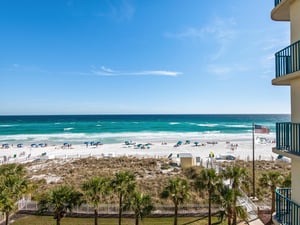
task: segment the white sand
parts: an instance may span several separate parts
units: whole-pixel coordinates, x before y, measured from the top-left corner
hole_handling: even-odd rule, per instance
[[[9,158],[9,162],[13,162],[18,161],[18,162],[31,160],[42,157],[51,159],[54,158],[82,158],[90,156],[99,157],[135,156],[138,157],[167,157],[172,153],[173,157],[175,157],[181,153],[191,153],[195,157],[199,157],[204,161],[208,159],[210,152],[213,152],[215,157],[222,155],[232,155],[241,160],[252,160],[252,140],[244,141],[237,141],[231,142],[222,140],[215,144],[207,144],[206,141],[204,146],[195,146],[193,141],[189,144],[183,144],[178,147],[174,147],[175,142],[164,145],[160,143],[152,143],[149,149],[141,149],[134,146],[127,146],[123,143],[113,144],[106,144],[96,147],[92,146],[86,147],[86,145],[73,145],[69,148],[59,145],[55,145],[44,147],[33,147],[25,146],[21,148],[17,148],[16,146],[11,146],[7,149],[0,149],[0,163],[2,163]],[[272,147],[275,147],[275,143],[255,143],[255,160],[273,160],[277,158],[277,154],[272,153]],[[233,150],[230,144],[237,145],[237,147]]]

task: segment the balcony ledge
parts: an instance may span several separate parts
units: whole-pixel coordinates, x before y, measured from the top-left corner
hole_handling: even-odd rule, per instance
[[[300,155],[298,155],[295,153],[291,152],[287,150],[283,150],[277,149],[275,146],[273,149],[272,147],[272,152],[276,154],[281,155],[288,158],[293,159],[291,158],[296,158],[300,159]]]
[[[290,21],[290,4],[295,0],[283,0],[272,10],[271,15],[272,20],[277,21]]]
[[[272,81],[272,85],[290,85],[291,81],[292,80],[296,79],[300,79],[300,71],[298,71],[285,75],[275,78]]]

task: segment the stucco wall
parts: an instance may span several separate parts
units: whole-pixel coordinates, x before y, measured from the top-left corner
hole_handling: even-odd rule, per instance
[[[299,40],[300,40],[300,28],[299,30],[300,24],[300,0],[293,0],[290,6],[290,18],[291,36],[291,43],[293,43]]]
[[[292,160],[292,194],[292,200],[296,202],[298,204],[300,204],[300,175],[299,177],[300,169],[300,158],[298,157],[293,157]]]
[[[292,80],[291,83],[290,88],[291,86],[291,118],[292,122],[300,123],[300,79],[294,79],[296,80]]]

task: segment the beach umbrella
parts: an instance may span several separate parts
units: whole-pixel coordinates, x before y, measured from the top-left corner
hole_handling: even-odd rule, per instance
[[[2,148],[9,148],[9,144],[2,144]]]
[[[186,142],[186,144],[190,144],[190,140],[186,140],[185,144]]]
[[[37,144],[31,144],[31,147],[37,147]]]
[[[194,142],[195,146],[198,146],[199,144],[199,142]]]
[[[19,148],[22,148],[23,146],[23,144],[17,144],[18,149]]]
[[[137,147],[140,148],[144,145],[142,144],[138,144]]]
[[[85,147],[88,147],[89,143],[90,142],[85,142],[83,143],[87,146]]]
[[[182,141],[178,141],[177,144],[178,145],[182,145]]]

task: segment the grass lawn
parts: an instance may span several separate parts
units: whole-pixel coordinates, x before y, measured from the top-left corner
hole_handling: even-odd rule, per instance
[[[26,216],[16,220],[16,221],[11,224],[15,225],[55,225],[56,221],[52,217],[46,216]],[[93,218],[63,218],[61,221],[61,225],[94,225],[94,221]],[[140,225],[173,225],[173,218],[145,218],[144,221],[140,222]],[[118,218],[99,218],[98,223],[101,225],[118,225]],[[177,219],[179,225],[194,221],[198,219],[197,217],[181,217]],[[134,225],[134,219],[127,218],[123,218],[122,223],[124,225]],[[207,224],[207,219],[204,219],[190,224],[193,225],[203,225]],[[213,218],[213,222],[218,222],[217,218]],[[225,222],[221,224],[226,224]]]

